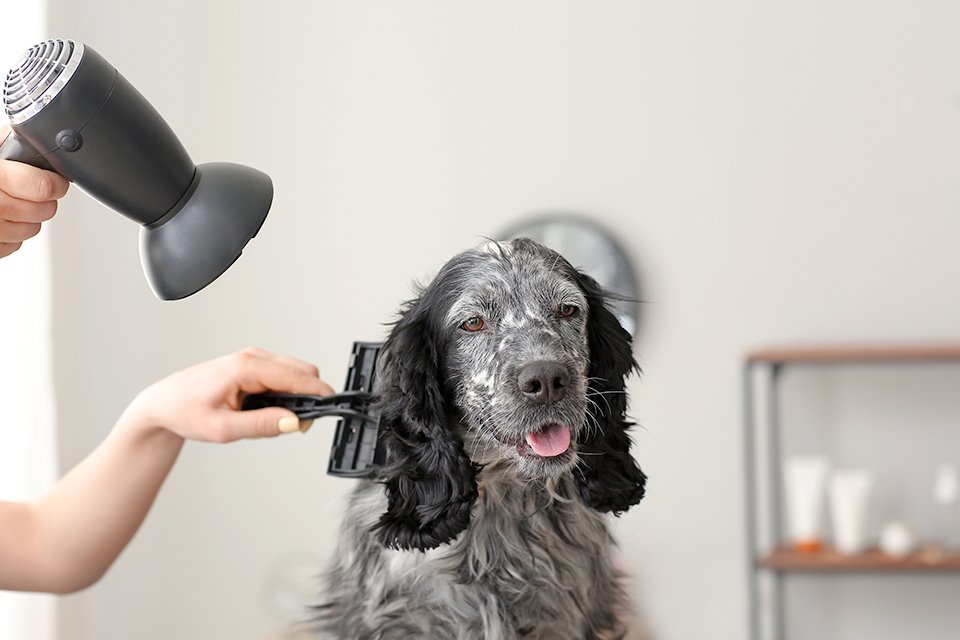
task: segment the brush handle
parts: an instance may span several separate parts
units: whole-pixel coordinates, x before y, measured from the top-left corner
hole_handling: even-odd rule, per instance
[[[346,416],[369,420],[377,419],[366,412],[375,397],[369,393],[349,392],[324,396],[270,392],[245,396],[241,406],[241,410],[254,410],[270,407],[280,407],[290,410],[302,420],[330,416],[342,417]]]

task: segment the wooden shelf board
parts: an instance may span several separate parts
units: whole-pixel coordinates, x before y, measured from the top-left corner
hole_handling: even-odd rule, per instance
[[[757,562],[760,567],[781,571],[818,572],[902,572],[906,573],[921,572],[960,572],[960,554],[925,550],[918,551],[902,558],[892,557],[875,548],[853,555],[843,555],[828,549],[821,552],[808,552],[798,551],[791,548],[780,548]]]
[[[960,360],[960,344],[925,344],[859,345],[830,345],[772,348],[756,350],[747,354],[747,363],[794,363],[827,364],[885,362],[928,362]]]

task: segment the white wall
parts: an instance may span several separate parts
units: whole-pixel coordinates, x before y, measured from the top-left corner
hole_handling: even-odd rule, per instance
[[[56,441],[57,437],[53,384],[53,359],[51,335],[52,309],[52,284],[49,236],[42,236],[33,240],[0,265],[0,335],[14,338],[5,342],[0,358],[0,500],[34,500],[49,489],[57,477]],[[53,640],[56,636],[57,602],[52,595],[0,591],[0,638],[39,640]],[[0,0],[0,15],[4,16],[0,30],[0,60],[12,63],[41,37],[46,27],[46,2],[39,0],[12,1]]]
[[[110,59],[165,115],[198,162],[226,159],[253,164],[273,175],[277,196],[269,220],[240,262],[209,290],[180,303],[153,301],[139,272],[135,226],[74,192],[53,225],[58,379],[64,468],[96,445],[137,389],[170,370],[252,343],[314,361],[339,386],[351,341],[378,338],[414,279],[428,276],[448,257],[530,211],[556,206],[590,213],[617,231],[633,252],[649,286],[638,350],[646,375],[632,386],[639,458],[651,477],[648,500],[616,523],[641,608],[658,640],[737,639],[746,636],[739,365],[746,349],[772,342],[960,339],[957,166],[960,154],[959,8],[940,2],[859,3],[671,2],[252,2],[171,0],[150,4],[51,0],[52,34],[84,40]],[[316,426],[308,436],[227,446],[189,445],[140,535],[100,585],[61,602],[62,639],[255,638],[277,628],[282,616],[270,608],[264,584],[276,567],[328,556],[348,483],[324,476],[332,424]],[[907,616],[912,602],[889,581],[860,608]],[[946,638],[959,620],[950,610],[923,638]],[[856,620],[797,637],[831,638],[858,627]],[[855,582],[827,587],[857,594]]]

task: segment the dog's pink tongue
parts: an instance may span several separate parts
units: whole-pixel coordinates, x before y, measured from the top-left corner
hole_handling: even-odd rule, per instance
[[[559,424],[551,424],[537,432],[531,433],[526,436],[526,441],[534,452],[541,457],[553,457],[564,453],[570,447],[571,436],[569,428]]]

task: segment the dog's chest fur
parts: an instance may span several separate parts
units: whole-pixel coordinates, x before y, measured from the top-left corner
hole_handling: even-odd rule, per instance
[[[385,640],[396,638],[431,638],[456,640],[571,639],[616,637],[616,618],[624,599],[619,577],[609,561],[612,543],[602,515],[583,505],[568,475],[544,485],[539,482],[530,484],[510,474],[488,469],[479,476],[480,496],[474,508],[470,526],[454,542],[425,552],[384,549],[369,529],[386,504],[381,486],[370,483],[358,488],[352,500],[327,585],[328,606],[323,608],[324,629],[336,637]]]

